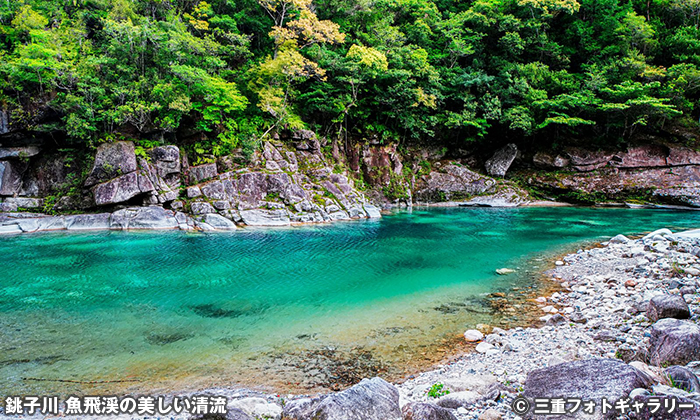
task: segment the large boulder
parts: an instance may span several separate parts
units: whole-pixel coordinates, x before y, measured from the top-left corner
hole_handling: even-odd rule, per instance
[[[26,158],[34,156],[38,154],[41,150],[36,146],[28,146],[24,147],[20,147],[0,148],[0,159],[15,158]]]
[[[284,408],[283,418],[293,420],[402,420],[402,414],[399,404],[399,392],[394,386],[378,377],[371,379],[364,379],[358,384],[344,391],[317,398],[297,400],[288,402]]]
[[[87,187],[136,171],[137,167],[134,144],[128,141],[120,141],[118,142],[101,144],[97,150],[93,167],[84,184]]]
[[[666,318],[658,321],[652,326],[650,342],[649,356],[652,364],[659,365],[684,365],[690,362],[700,360],[700,327],[694,323],[671,318]]]
[[[596,401],[596,418],[616,418],[615,413],[610,411],[604,416],[600,410],[602,398],[610,401],[615,401],[627,397],[634,388],[647,388],[652,385],[652,380],[644,373],[618,360],[606,359],[589,359],[589,360],[569,362],[531,371],[528,375],[525,384],[524,396],[531,400],[535,398],[580,398],[584,401]],[[529,414],[524,418],[535,419],[547,419],[568,418],[572,417],[540,416]]]
[[[444,408],[436,406],[432,404],[419,402],[412,402],[407,404],[402,408],[403,418],[405,420],[457,420],[457,418],[448,410]]]
[[[210,163],[189,168],[189,180],[191,184],[195,184],[200,182],[204,180],[214,178],[218,172],[216,163]]]
[[[687,319],[690,318],[690,309],[682,296],[678,295],[657,295],[650,300],[646,314],[647,318],[653,321],[665,318]]]
[[[157,170],[158,175],[163,178],[165,178],[169,175],[174,174],[179,174],[181,170],[181,165],[180,152],[178,147],[173,145],[168,145],[166,146],[161,146],[153,148],[149,152],[153,164]]]
[[[516,157],[518,152],[517,146],[511,143],[496,151],[495,154],[490,159],[485,162],[485,167],[486,171],[490,176],[501,177],[505,176],[512,163]]]
[[[107,182],[98,185],[93,189],[94,194],[95,204],[100,206],[125,202],[138,195],[154,191],[155,187],[148,177],[139,171],[120,176]]]
[[[461,200],[476,195],[482,194],[492,189],[496,184],[496,180],[492,178],[481,175],[461,165],[454,163],[449,163],[445,165],[436,164],[433,171],[417,180],[415,187],[415,192],[414,196],[417,201],[434,202],[457,200]]]

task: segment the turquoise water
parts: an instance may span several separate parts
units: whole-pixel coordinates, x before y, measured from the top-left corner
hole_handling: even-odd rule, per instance
[[[490,309],[483,297],[485,293],[532,287],[543,264],[542,257],[566,250],[584,241],[597,240],[620,233],[635,234],[662,227],[679,229],[700,227],[700,213],[615,209],[545,208],[494,209],[425,209],[393,214],[377,220],[277,229],[242,229],[238,232],[209,234],[175,232],[111,232],[35,234],[0,238],[0,253],[4,260],[0,284],[0,396],[21,393],[59,393],[158,392],[232,385],[261,386],[280,391],[321,390],[357,370],[370,369],[389,375],[409,373],[434,353],[436,344],[448,342],[480,322],[497,325],[518,320]],[[496,276],[496,268],[516,268],[518,275]]]

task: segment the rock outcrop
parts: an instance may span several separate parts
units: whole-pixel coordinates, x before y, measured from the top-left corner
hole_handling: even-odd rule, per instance
[[[403,416],[403,420],[457,420],[457,418],[447,409],[427,403],[414,402],[406,404],[402,409]]]

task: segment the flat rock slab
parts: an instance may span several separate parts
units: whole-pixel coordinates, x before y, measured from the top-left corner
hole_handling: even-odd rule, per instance
[[[175,212],[156,206],[150,206],[148,207],[138,207],[123,209],[115,212],[111,215],[110,224],[111,229],[125,230],[130,229],[175,229],[179,227],[179,223],[175,217]]]
[[[700,327],[694,323],[671,318],[666,318],[658,321],[652,326],[649,353],[651,363],[655,365],[684,365],[690,362],[700,360]]]
[[[66,229],[71,230],[105,230],[110,228],[110,223],[111,213],[100,213],[98,214],[85,214],[69,216],[65,216]]]
[[[290,225],[290,218],[288,213],[285,209],[273,210],[252,209],[254,210],[241,210],[240,215],[244,223],[249,226],[283,226]]]
[[[358,384],[344,391],[317,398],[291,401],[284,407],[283,418],[291,420],[402,420],[402,414],[399,404],[399,392],[394,386],[380,378],[364,379]]]
[[[569,362],[531,371],[526,378],[524,396],[531,400],[535,398],[579,398],[585,401],[596,401],[596,418],[616,418],[615,413],[608,412],[605,416],[600,412],[601,400],[615,401],[627,397],[634,388],[647,388],[652,385],[652,379],[642,372],[620,361],[611,359],[590,359],[582,361]],[[529,413],[523,417],[530,419],[557,419],[557,416],[539,416]]]
[[[657,321],[660,319],[667,318],[686,319],[690,318],[690,310],[682,295],[659,295],[655,296],[650,300],[646,315],[651,321]]]

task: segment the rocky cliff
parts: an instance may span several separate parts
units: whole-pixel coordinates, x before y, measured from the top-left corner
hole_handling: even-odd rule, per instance
[[[262,144],[247,160],[234,155],[191,166],[185,153],[177,145],[164,145],[146,149],[128,141],[104,142],[92,152],[47,147],[45,142],[15,142],[7,147],[0,147],[0,223],[14,225],[4,230],[40,230],[85,225],[87,218],[76,225],[68,219],[48,219],[46,226],[15,220],[40,217],[44,214],[98,213],[106,216],[91,219],[97,226],[118,229],[134,228],[234,229],[238,226],[275,226],[380,217],[379,208],[420,204],[480,206],[512,206],[527,205],[539,200],[565,201],[577,204],[678,205],[700,208],[700,152],[683,145],[652,142],[619,150],[598,150],[570,147],[558,152],[521,150],[513,143],[479,157],[468,151],[415,147],[404,149],[395,144],[347,143],[318,139],[313,132],[302,130]]]

